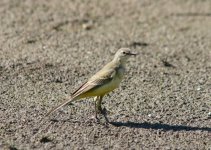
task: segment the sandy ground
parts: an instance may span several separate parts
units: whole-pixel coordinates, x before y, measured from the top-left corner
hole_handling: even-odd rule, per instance
[[[0,7],[0,132],[0,149],[8,149],[12,150],[21,149],[152,149],[211,149],[211,118],[209,114],[211,110],[211,0],[205,0],[124,0],[120,1],[108,0],[77,1],[64,0],[60,1],[54,0],[49,1],[37,0],[0,0]],[[45,120],[41,122],[41,118],[53,107],[60,103],[78,87],[103,66],[107,62],[111,60],[116,50],[121,47],[129,47],[140,54],[136,57],[130,59],[127,66],[127,75],[119,88],[105,97],[103,106],[109,110],[108,118],[114,125],[95,122],[92,118],[94,114],[94,103],[92,99],[71,104],[58,111]],[[105,120],[101,117],[102,122]]]

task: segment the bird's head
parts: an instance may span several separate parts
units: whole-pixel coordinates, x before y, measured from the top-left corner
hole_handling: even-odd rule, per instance
[[[121,63],[125,63],[128,58],[133,55],[135,55],[137,54],[133,52],[128,48],[120,48],[116,53],[114,57],[114,60],[120,61]]]

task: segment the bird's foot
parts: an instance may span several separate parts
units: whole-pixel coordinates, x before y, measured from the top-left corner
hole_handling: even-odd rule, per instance
[[[98,116],[94,115],[95,116],[91,116],[89,120],[88,118],[89,121],[87,122],[91,122],[99,124],[100,122],[100,118]]]
[[[110,112],[105,108],[103,108],[100,113],[104,116],[106,123],[109,123],[109,121],[107,117],[107,114]]]
[[[109,123],[108,119],[106,119],[104,120],[102,115],[98,115],[96,118],[96,114],[95,116],[93,116],[86,122],[89,123],[99,124],[107,127]],[[104,117],[106,118],[105,115]]]
[[[101,111],[100,109],[100,114],[105,115],[109,115],[113,113],[113,112],[110,111],[105,108],[104,107]]]

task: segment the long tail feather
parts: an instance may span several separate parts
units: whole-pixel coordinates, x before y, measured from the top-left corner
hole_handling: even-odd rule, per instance
[[[77,98],[69,98],[71,99],[67,100],[64,102],[60,104],[54,108],[49,111],[45,116],[47,117],[48,116],[62,107],[66,105],[72,101],[73,101]]]

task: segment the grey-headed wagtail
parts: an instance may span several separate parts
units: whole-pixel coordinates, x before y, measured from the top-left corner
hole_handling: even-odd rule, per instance
[[[116,53],[112,61],[110,62],[106,65],[98,72],[94,75],[86,82],[79,87],[75,92],[73,92],[70,98],[51,110],[45,115],[47,116],[52,113],[71,102],[84,98],[93,97],[95,97],[95,108],[96,116],[95,116],[97,119],[97,113],[99,113],[103,114],[103,110],[101,106],[102,100],[105,95],[110,92],[117,88],[122,80],[125,73],[125,66],[127,59],[131,56],[136,54],[132,52],[129,48],[120,48]]]

